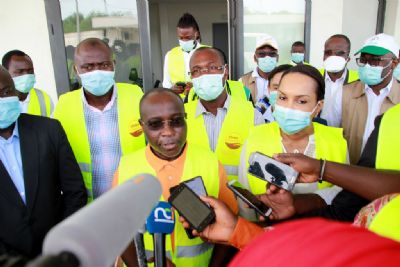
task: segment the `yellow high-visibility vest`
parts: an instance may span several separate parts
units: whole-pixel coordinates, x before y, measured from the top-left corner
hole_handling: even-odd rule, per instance
[[[90,147],[84,114],[84,110],[82,97],[83,93],[81,89],[66,93],[60,97],[53,116],[60,121],[65,131],[83,176],[85,185],[88,192],[88,201],[93,200],[92,183],[92,165],[90,151]],[[117,94],[117,99],[118,121],[120,141],[122,156],[144,147],[145,141],[143,131],[138,121],[140,117],[139,110],[139,102],[143,94],[142,90],[137,85],[118,83],[116,84]]]
[[[48,117],[52,114],[54,108],[51,99],[49,95],[42,90],[34,88],[32,88],[29,92],[29,101],[27,113],[33,115]]]
[[[318,123],[313,123],[315,140],[316,154],[316,159],[323,159],[340,163],[346,163],[347,155],[347,143],[343,136],[343,130],[340,128],[329,127]],[[272,156],[277,153],[283,153],[283,149],[281,141],[282,139],[279,126],[277,122],[272,122],[270,123],[257,126],[252,129],[249,134],[246,145],[246,170],[248,169],[249,165],[248,161],[251,153],[255,152],[259,152],[268,156]],[[263,194],[266,190],[266,182],[252,175],[247,174],[247,177],[241,177],[240,182],[245,185],[248,184],[251,191],[255,194]],[[332,186],[329,182],[323,182],[318,184],[318,188],[320,189]]]
[[[345,78],[344,85],[347,84],[354,82],[358,80],[359,80],[359,78],[358,71],[353,70],[349,69],[347,69],[347,74]],[[325,69],[319,69],[321,75],[325,77]]]
[[[215,152],[219,160],[223,164],[228,176],[228,180],[237,179],[240,156],[241,149],[249,133],[250,129],[254,127],[254,109],[251,102],[232,97],[230,99],[230,105],[228,108],[227,113],[222,125],[218,139],[218,143]],[[187,121],[188,129],[187,138],[188,142],[210,149],[208,135],[204,123],[204,119],[202,114],[196,117],[196,111],[199,99],[185,104],[185,108],[187,115]]]
[[[166,235],[166,254],[177,267],[199,267],[208,266],[212,256],[213,246],[211,243],[206,243],[199,238],[189,239],[182,225],[179,221],[179,214],[175,211],[174,213],[176,221],[174,231],[174,250],[172,250],[172,244],[170,235]],[[219,165],[218,160],[214,154],[202,148],[191,144],[187,144],[186,159],[184,165],[183,172],[180,182],[185,181],[197,176],[201,176],[209,196],[219,197]],[[141,173],[148,173],[156,176],[156,172],[147,161],[144,148],[128,155],[122,157],[118,169],[118,184],[122,183],[134,176]],[[153,256],[153,240],[151,235],[145,232],[144,239],[146,254],[148,258]],[[166,201],[161,195],[160,201]]]

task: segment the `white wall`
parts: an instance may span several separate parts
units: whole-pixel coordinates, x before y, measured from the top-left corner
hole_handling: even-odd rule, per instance
[[[386,7],[386,13],[384,25],[384,32],[387,34],[393,35],[395,38],[398,44],[400,44],[400,1],[398,0],[387,0]]]
[[[0,34],[1,38],[0,47],[0,57],[10,50],[17,49],[21,50],[28,54],[33,60],[37,82],[35,87],[43,89],[52,97],[54,102],[57,98],[56,85],[55,80],[48,33],[44,2],[43,0],[15,0],[11,1],[1,0],[0,9]]]
[[[365,39],[375,34],[378,5],[378,0],[312,0],[311,30],[310,57],[310,63],[317,67],[322,67],[324,44],[327,38],[334,34],[345,34],[350,38],[352,45],[351,53],[350,55],[352,59],[349,64],[349,68],[356,69],[356,66],[353,54],[361,47]]]

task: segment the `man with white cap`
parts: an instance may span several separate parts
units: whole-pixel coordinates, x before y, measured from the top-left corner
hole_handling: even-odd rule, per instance
[[[278,43],[272,36],[268,35],[264,35],[257,38],[256,42],[256,46],[254,56],[254,61],[258,64],[253,71],[246,74],[239,79],[246,87],[250,89],[253,103],[257,105],[257,103],[269,97],[268,89],[268,78],[270,73],[276,66],[279,58],[278,49]]]
[[[350,60],[351,43],[348,37],[342,34],[336,34],[329,37],[326,41],[324,47],[323,64],[324,68],[319,70],[324,77],[325,86],[324,106],[321,115],[322,118],[327,119],[329,126],[336,119],[331,117],[334,104],[334,100],[337,94],[340,96],[342,95],[342,89],[344,85],[357,81],[359,79],[357,71],[353,70],[347,68],[347,64]]]
[[[343,127],[345,137],[349,145],[350,162],[353,164],[357,163],[367,140],[374,127],[374,123],[375,117],[383,113],[391,107],[400,103],[400,84],[394,81],[393,76],[393,71],[398,64],[399,47],[393,36],[381,33],[368,38],[361,49],[354,55],[360,54],[360,58],[356,58],[360,80],[343,87],[343,92],[341,96],[337,95],[335,100],[333,112],[336,119],[333,125]]]

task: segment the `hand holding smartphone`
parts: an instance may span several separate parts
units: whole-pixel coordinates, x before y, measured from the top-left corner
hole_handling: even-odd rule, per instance
[[[257,212],[257,213],[267,219],[272,212],[272,209],[267,206],[248,190],[244,188],[245,187],[236,180],[233,180],[229,182],[228,181],[227,185],[230,190],[238,197]]]

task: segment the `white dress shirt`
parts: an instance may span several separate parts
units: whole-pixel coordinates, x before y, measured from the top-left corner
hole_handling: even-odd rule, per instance
[[[337,118],[334,112],[334,108],[337,97],[340,99],[340,106],[341,104],[343,86],[348,71],[345,68],[345,70],[340,78],[333,82],[328,74],[325,75],[325,86],[324,105],[321,114],[322,118],[327,120],[329,126],[339,127],[338,120],[340,125],[341,117]]]
[[[257,96],[256,97],[257,99],[253,102],[257,103],[260,100],[264,98],[265,96],[269,98],[269,92],[268,87],[269,81],[260,76],[258,72],[258,66],[257,68],[256,66],[251,75],[256,79]]]

